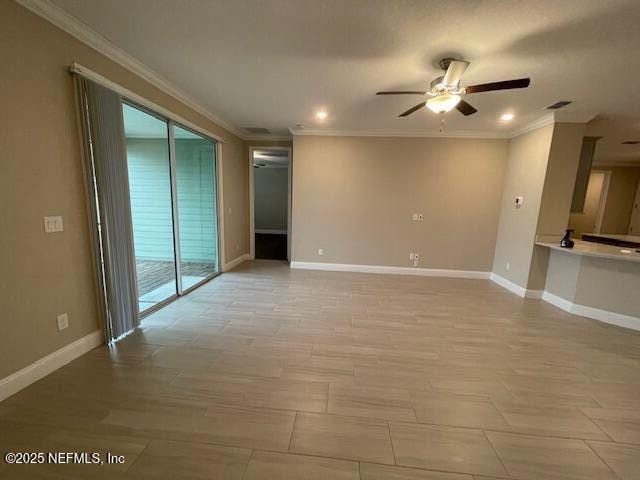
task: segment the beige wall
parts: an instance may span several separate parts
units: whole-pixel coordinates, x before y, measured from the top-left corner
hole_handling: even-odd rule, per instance
[[[585,128],[585,124],[569,123],[554,123],[553,132],[540,204],[540,210],[536,230],[536,239],[559,241],[567,228],[582,147]],[[533,247],[531,265],[527,282],[527,288],[533,290],[543,290],[545,282],[548,253],[543,249]]]
[[[610,180],[601,229],[601,233],[627,234],[640,176],[640,167],[598,167],[598,170],[610,171]]]
[[[0,304],[2,308],[0,327],[0,379],[13,372],[97,329],[97,312],[82,169],[80,138],[77,133],[76,112],[72,79],[67,68],[74,62],[78,62],[194,123],[227,139],[222,148],[225,214],[224,220],[227,261],[248,251],[248,149],[242,141],[120,66],[13,2],[3,0],[0,4],[0,18],[2,73],[0,80],[2,113],[0,117],[1,172],[0,177]],[[42,216],[63,215],[65,232],[44,234]],[[56,331],[56,315],[68,311],[70,327],[62,332]]]
[[[579,279],[574,302],[577,304],[640,318],[640,298],[637,294],[640,290],[640,263],[588,257],[582,257]]]
[[[630,316],[640,318],[640,298],[637,294],[640,289],[640,263],[579,255],[568,252],[555,251],[551,251],[545,289],[548,292],[576,304]]]
[[[597,171],[592,171],[589,178],[584,205],[584,210],[580,213],[570,213],[569,224],[569,228],[575,230],[574,237],[579,239],[583,233],[590,233],[595,232],[602,191],[604,185],[605,173]]]
[[[544,290],[571,302],[575,300],[576,289],[578,284],[578,279],[582,256],[559,252],[545,247],[540,247],[549,252],[549,261],[545,286]]]
[[[583,140],[585,124],[567,123],[554,123],[553,133],[544,183],[536,232],[537,236],[562,236],[567,227]]]
[[[629,229],[628,233],[634,235],[640,235],[640,181],[638,187],[636,193],[632,211],[629,223]]]
[[[526,288],[528,281],[544,183],[554,127],[550,125],[521,135],[510,140],[508,151],[508,160],[501,202],[499,227],[496,244],[493,272],[522,287]],[[524,204],[517,208],[514,204],[516,196],[524,196]]]
[[[296,136],[294,140],[293,165],[293,194],[292,257],[293,261],[412,267],[409,252],[421,253],[420,267],[487,271],[491,270],[498,220],[499,206],[507,154],[507,141],[493,139]],[[412,222],[412,213],[423,213],[423,222]],[[320,248],[324,249],[324,256],[317,255]]]
[[[255,227],[256,231],[261,230],[277,230],[286,231],[288,226],[288,168],[254,168],[254,201]]]

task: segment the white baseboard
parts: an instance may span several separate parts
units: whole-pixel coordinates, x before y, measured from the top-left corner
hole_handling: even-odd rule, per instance
[[[545,291],[543,294],[542,299],[547,302],[570,313],[600,321],[606,323],[635,330],[640,330],[640,318],[618,313],[577,304],[553,294]]]
[[[610,324],[635,330],[640,330],[640,318],[577,304],[546,291],[536,290],[528,290],[492,272],[489,278],[497,284],[521,297],[541,299],[569,313],[593,319]]]
[[[49,374],[89,351],[104,343],[104,335],[101,330],[97,330],[56,351],[38,360],[32,364],[0,380],[0,402]]]
[[[537,290],[527,289],[525,293],[525,298],[538,299],[542,299],[544,292],[543,290]]]
[[[490,280],[517,295],[523,298],[527,296],[527,289],[510,281],[503,277],[491,271],[490,276]]]
[[[557,307],[570,313],[574,313],[572,311],[574,304],[570,301],[545,291],[543,294],[542,299],[547,302]]]
[[[283,230],[265,229],[255,229],[255,233],[264,234],[287,234],[287,230]]]
[[[294,269],[333,271],[385,274],[425,276],[476,279],[488,279],[491,272],[477,271],[438,269],[386,266],[345,264],[292,261],[289,266]]]
[[[226,272],[234,268],[245,261],[250,260],[250,255],[247,253],[241,255],[233,260],[224,264],[223,267],[223,272]]]

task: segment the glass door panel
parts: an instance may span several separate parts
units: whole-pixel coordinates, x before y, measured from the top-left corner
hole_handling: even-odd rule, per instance
[[[128,169],[130,190],[139,302],[139,312],[143,312],[177,294],[176,265],[173,222],[170,159],[168,122],[127,104],[123,104],[123,112],[127,150]]]
[[[214,142],[182,127],[173,124],[173,133],[175,149],[175,165],[177,200],[177,212],[179,232],[179,255],[181,282],[181,290],[186,290],[218,272],[218,228],[216,204],[216,195],[215,146]]]

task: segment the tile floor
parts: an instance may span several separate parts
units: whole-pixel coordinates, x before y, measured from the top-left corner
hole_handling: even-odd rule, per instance
[[[123,465],[8,465],[0,462],[0,479],[336,479],[341,480],[640,479],[640,333],[573,316],[538,300],[523,300],[487,281],[324,272],[292,271],[281,262],[255,261],[223,275],[144,320],[142,328],[112,349],[97,348],[0,404],[0,451],[108,452],[126,457]]]

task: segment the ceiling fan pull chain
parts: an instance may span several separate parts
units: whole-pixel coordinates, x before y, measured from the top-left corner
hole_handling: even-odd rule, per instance
[[[446,117],[445,118],[444,112],[440,113],[440,114],[442,118],[440,127],[439,132],[442,133],[444,129],[445,125],[445,121]]]

